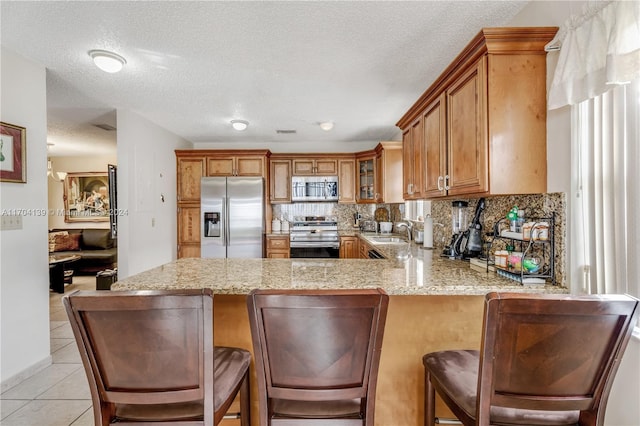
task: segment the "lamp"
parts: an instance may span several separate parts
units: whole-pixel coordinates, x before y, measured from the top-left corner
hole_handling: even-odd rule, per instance
[[[231,123],[234,129],[238,131],[243,131],[247,128],[249,123],[247,121],[243,120],[231,120]]]
[[[126,63],[126,60],[121,56],[112,52],[107,51],[103,50],[92,50],[88,52],[97,67],[106,72],[111,73],[115,73],[120,71]]]
[[[328,122],[323,122],[319,123],[320,128],[325,131],[329,131],[334,127],[334,123],[330,121],[326,121]]]
[[[53,171],[52,164],[51,160],[47,160],[47,176],[57,182],[62,182],[66,178],[67,174],[66,172],[57,172],[57,173]]]

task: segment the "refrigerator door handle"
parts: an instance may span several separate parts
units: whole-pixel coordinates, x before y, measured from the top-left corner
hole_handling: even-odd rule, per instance
[[[224,206],[225,210],[225,246],[229,247],[231,238],[230,235],[230,197],[225,197],[223,201]]]

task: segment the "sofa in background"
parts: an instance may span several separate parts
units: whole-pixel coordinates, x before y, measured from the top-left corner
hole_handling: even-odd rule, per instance
[[[85,229],[54,229],[49,231],[49,250],[50,254],[58,255],[73,254],[81,256],[81,258],[73,264],[74,273],[80,275],[94,275],[98,272],[107,269],[113,269],[117,267],[117,245],[115,240],[111,238],[111,234],[109,229],[99,229],[87,228]]]

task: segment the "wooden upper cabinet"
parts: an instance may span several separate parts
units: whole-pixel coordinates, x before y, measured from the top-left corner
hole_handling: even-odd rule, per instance
[[[203,157],[181,157],[177,156],[177,202],[187,202],[191,201],[196,202],[200,202],[200,184],[201,178],[204,176],[205,164]]]
[[[270,203],[291,203],[291,191],[292,187],[291,180],[291,160],[271,159],[270,162],[270,176],[269,180],[270,184]]]
[[[222,154],[207,155],[207,176],[260,176],[265,177],[265,172],[266,156],[262,155],[234,155],[236,156]]]
[[[424,178],[423,171],[423,163],[424,159],[423,155],[424,145],[423,124],[421,118],[415,120],[403,135],[403,181],[404,185],[403,192],[403,196],[405,200],[418,199],[422,198],[422,190]]]
[[[355,186],[356,188],[355,179],[356,174],[355,169],[356,165],[355,159],[338,159],[339,183],[338,185],[339,197],[338,203],[355,203],[356,201]]]
[[[546,54],[543,47],[554,37],[557,27],[514,27],[510,28],[485,28],[477,35],[403,117],[397,124],[403,130],[404,160],[416,155],[416,135],[419,131],[425,145],[421,160],[424,176],[423,198],[470,195],[492,195],[542,193],[546,191]],[[406,186],[411,183],[411,167],[405,163],[405,198],[412,198]],[[416,127],[420,121],[421,130]]]
[[[427,107],[423,116],[425,145],[425,157],[424,161],[425,169],[425,182],[424,195],[428,198],[440,196],[444,194],[445,183],[445,178],[447,174],[447,142],[446,97],[444,93],[436,99]]]
[[[377,203],[403,203],[403,192],[402,188],[403,182],[403,159],[402,142],[398,141],[385,141],[379,143],[375,149],[376,156],[375,161],[375,177],[374,198]]]
[[[325,159],[317,158],[293,158],[292,163],[293,170],[292,174],[298,176],[310,176],[314,175],[325,176],[331,175],[333,176],[338,175],[338,160],[329,158]]]
[[[484,193],[488,191],[487,131],[486,127],[488,120],[486,108],[486,57],[482,57],[478,62],[453,83],[446,93],[448,125],[447,130],[448,153],[447,172],[445,176],[445,188],[449,195],[457,195],[479,193]]]
[[[363,153],[358,154],[356,161],[357,180],[356,181],[356,198],[358,203],[375,203],[376,201],[377,184],[376,167],[376,155],[374,151],[368,151]]]

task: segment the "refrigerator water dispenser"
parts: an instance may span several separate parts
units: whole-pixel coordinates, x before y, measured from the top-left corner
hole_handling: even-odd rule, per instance
[[[207,237],[220,237],[220,212],[204,212],[204,231],[205,229],[204,236]]]

